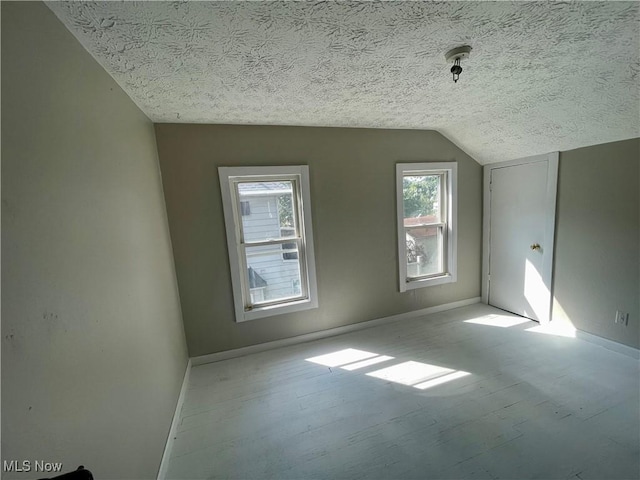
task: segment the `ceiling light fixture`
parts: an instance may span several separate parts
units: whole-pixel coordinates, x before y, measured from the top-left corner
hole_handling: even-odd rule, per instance
[[[465,46],[461,46],[448,51],[445,55],[446,61],[455,63],[450,70],[453,76],[453,80],[456,84],[462,71],[462,67],[460,65],[460,59],[468,57],[472,49],[470,46],[466,45]]]

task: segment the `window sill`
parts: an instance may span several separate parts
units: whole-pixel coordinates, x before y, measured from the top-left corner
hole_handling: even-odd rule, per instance
[[[410,281],[406,281],[400,285],[400,291],[403,292],[410,290],[432,286],[456,282],[456,277],[449,273],[443,275],[421,279],[415,279]]]
[[[249,321],[272,316],[285,314],[317,308],[318,304],[317,300],[309,299],[303,299],[281,304],[253,308],[253,309],[240,312],[236,312],[236,316],[237,322]]]

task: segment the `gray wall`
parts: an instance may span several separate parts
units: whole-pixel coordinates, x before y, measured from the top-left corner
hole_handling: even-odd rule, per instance
[[[560,156],[557,209],[553,320],[570,321],[577,328],[602,337],[635,347],[640,347],[639,328],[640,270],[640,138],[562,152]],[[625,327],[613,323],[617,309],[630,313],[629,325]]]
[[[156,124],[156,133],[189,353],[194,356],[285,338],[469,298],[480,296],[481,234],[481,166],[438,133],[428,131],[295,127]],[[305,163],[310,166],[312,210],[320,308],[312,310],[235,324],[224,222],[217,171],[217,166],[276,165]],[[458,283],[399,293],[396,225],[395,166],[396,162],[449,161],[459,161],[459,196]]]
[[[2,3],[2,459],[62,461],[66,471],[82,464],[93,471],[96,478],[151,478],[156,476],[186,367],[187,355],[152,124],[42,3]],[[26,474],[4,474],[4,478],[40,478],[49,475],[33,472]]]

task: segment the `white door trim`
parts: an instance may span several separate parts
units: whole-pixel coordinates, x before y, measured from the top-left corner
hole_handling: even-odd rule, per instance
[[[490,193],[491,170],[507,167],[539,162],[548,162],[547,190],[545,200],[545,230],[544,245],[552,248],[551,255],[545,255],[541,276],[544,282],[548,286],[551,296],[553,295],[552,284],[556,207],[557,182],[559,158],[559,152],[553,152],[548,154],[538,155],[515,160],[488,164],[484,166],[483,197],[483,245],[482,268],[482,288],[481,297],[483,303],[488,304],[490,283],[489,279],[491,210]],[[549,323],[551,316],[551,307],[552,301],[550,301],[549,311],[540,319],[540,323]]]

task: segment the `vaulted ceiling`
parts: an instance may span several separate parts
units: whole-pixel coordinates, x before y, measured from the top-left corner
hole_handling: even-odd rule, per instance
[[[153,122],[256,124],[429,129],[441,132],[482,164],[640,136],[640,15],[638,2],[180,2],[50,2],[48,6]],[[443,53],[464,43],[474,47],[469,59],[463,60],[460,81],[455,85]]]

